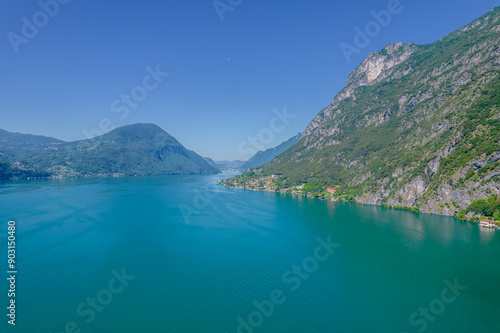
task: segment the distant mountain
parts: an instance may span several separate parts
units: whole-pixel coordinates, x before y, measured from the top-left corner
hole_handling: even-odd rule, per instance
[[[230,187],[266,189],[281,191],[294,191],[304,183],[303,192],[315,196],[329,195],[326,188],[335,186],[335,195],[368,204],[395,206],[422,212],[458,216],[459,212],[470,209],[471,203],[500,193],[500,6],[469,24],[429,45],[401,44],[390,44],[380,51],[371,53],[351,74],[345,86],[327,106],[310,122],[298,142],[256,172],[250,171],[223,182]]]
[[[212,159],[208,157],[204,157],[204,158],[209,164],[218,169],[219,169],[220,166]]]
[[[246,162],[245,161],[237,160],[230,161],[228,160],[215,161],[212,159],[208,157],[204,157],[204,158],[209,164],[213,166],[219,170],[240,170],[242,165]]]
[[[96,176],[119,175],[134,176],[184,174],[211,174],[220,172],[197,154],[185,148],[174,138],[154,124],[135,124],[121,127],[101,136],[91,139],[65,143],[61,143],[53,149],[47,149],[30,155],[24,158],[22,163],[37,170],[44,170],[54,175],[67,176]]]
[[[223,170],[230,169],[241,169],[242,166],[245,162],[246,161],[236,160],[231,161],[227,160],[222,160],[220,161],[215,161],[215,162],[219,167],[219,169],[225,169]]]
[[[264,151],[259,151],[241,166],[242,170],[246,170],[257,167],[270,162],[277,156],[298,142],[300,138],[301,132],[293,137],[273,148],[268,149]]]
[[[3,130],[0,129],[0,159],[5,161],[14,162],[28,155],[46,150],[53,149],[61,145],[64,141],[49,137],[37,135],[14,133]]]

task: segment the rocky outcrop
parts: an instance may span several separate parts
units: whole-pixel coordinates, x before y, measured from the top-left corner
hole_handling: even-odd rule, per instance
[[[394,67],[395,67],[408,59],[414,52],[418,50],[418,47],[412,43],[406,44],[399,43],[387,45],[384,49],[379,52],[370,53],[366,59],[351,73],[348,79],[348,83],[340,93],[333,99],[332,104],[339,102],[349,97],[356,98],[355,89],[361,86],[367,86],[381,81],[394,73]],[[407,74],[408,72],[401,71],[401,74]]]
[[[342,110],[337,108],[341,102],[347,98],[351,98],[356,99],[355,89],[359,87],[366,86],[379,82],[394,73],[394,68],[409,58],[411,54],[418,50],[417,46],[411,43],[407,44],[400,43],[387,45],[382,51],[371,53],[350,75],[347,83],[342,90],[333,100],[330,106],[326,108],[314,118],[304,131],[303,136],[305,137],[312,134],[314,130],[326,121],[332,120],[336,114],[340,114]],[[401,76],[406,74],[410,71],[403,70],[399,71]],[[325,135],[323,131],[319,131],[318,135]]]

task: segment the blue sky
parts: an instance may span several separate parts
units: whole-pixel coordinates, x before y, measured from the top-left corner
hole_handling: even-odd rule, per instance
[[[500,1],[404,0],[336,1],[220,0],[216,11],[213,0],[155,1],[128,1],[62,0],[55,6],[56,0],[2,0],[0,15],[0,128],[10,131],[46,135],[70,141],[128,124],[149,122],[157,124],[191,150],[214,159],[247,159],[255,147],[266,148],[274,146],[303,130],[319,111],[329,104],[345,83],[350,72],[371,52],[379,50],[389,43],[397,42],[423,44],[435,41],[499,5]],[[347,61],[339,46],[343,42],[354,46],[355,26],[364,29],[373,18],[371,11],[379,12],[389,8],[394,11],[389,22],[373,33],[371,40]],[[275,115],[284,113],[291,114],[283,120]]]

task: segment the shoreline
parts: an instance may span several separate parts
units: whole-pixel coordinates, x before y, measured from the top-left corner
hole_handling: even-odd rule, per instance
[[[393,206],[386,204],[379,205],[377,204],[371,204],[360,202],[353,200],[343,199],[339,197],[335,198],[333,196],[329,198],[327,197],[319,197],[311,196],[306,193],[289,193],[276,190],[266,189],[261,189],[238,187],[230,187],[224,184],[220,181],[218,181],[217,184],[223,186],[228,189],[235,190],[248,190],[258,192],[268,192],[280,194],[290,194],[293,196],[297,196],[306,197],[312,199],[316,199],[335,202],[337,201],[350,202],[362,205],[389,208],[395,210],[408,211],[406,212],[421,214],[426,214],[436,216],[444,216],[453,218],[455,221],[476,224],[480,227],[487,229],[500,229],[499,225],[490,226],[486,226],[481,223],[481,218],[477,218],[477,221],[460,219],[456,216],[432,213],[428,212],[423,212],[419,210],[413,210],[412,207],[400,206]]]

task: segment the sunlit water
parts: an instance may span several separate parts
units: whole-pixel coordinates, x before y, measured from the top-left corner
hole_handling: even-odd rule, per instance
[[[0,284],[0,301],[3,307],[1,332],[181,332],[288,332],[498,332],[500,325],[500,232],[449,218],[339,202],[331,202],[279,194],[227,189],[214,183],[223,175],[75,180],[51,180],[7,183],[0,186],[1,266],[6,276],[7,249],[5,241],[9,218],[17,221],[17,312],[15,329],[7,324],[8,284],[4,278]]]

